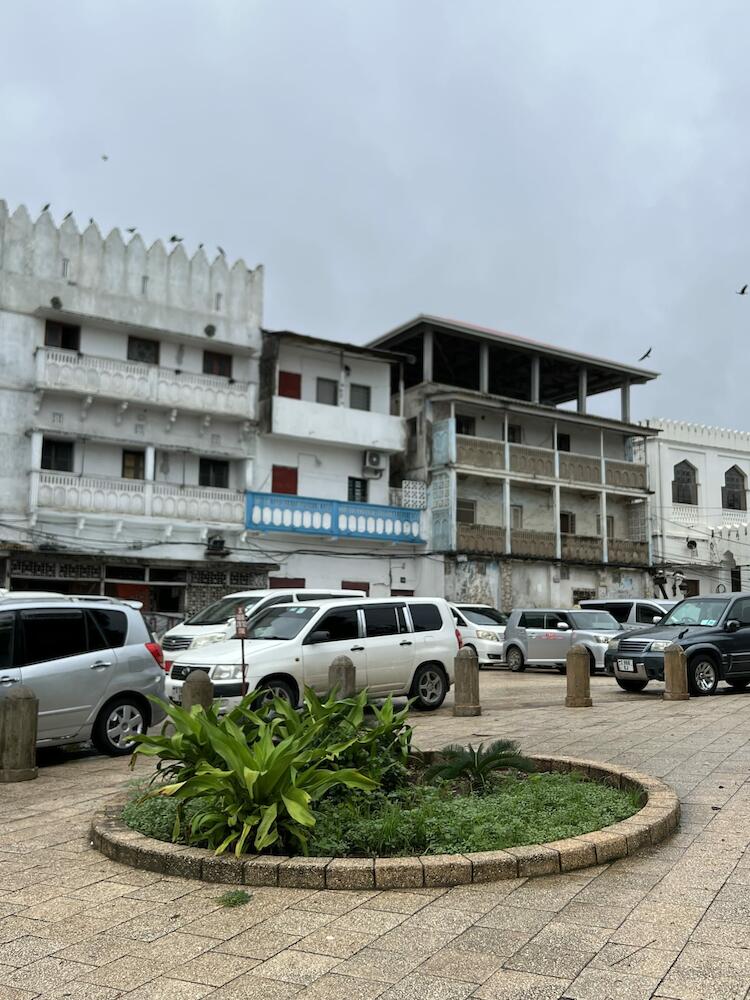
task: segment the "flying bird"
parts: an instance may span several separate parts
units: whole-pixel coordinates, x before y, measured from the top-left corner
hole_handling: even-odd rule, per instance
[[[225,250],[220,246],[217,245],[217,249],[220,254],[224,257],[226,256]]]
[[[50,203],[46,203],[41,210],[42,215],[43,213],[48,211],[50,207]]]
[[[172,235],[169,239],[170,244],[171,243],[179,243],[183,241],[183,237],[178,236],[176,235]]]
[[[72,217],[73,213],[74,212],[70,211],[64,216],[63,221],[65,221]]]
[[[652,347],[648,347],[650,348],[638,359],[639,362],[642,361],[646,359],[651,355],[652,351]]]
[[[91,217],[89,219],[89,224],[92,225],[94,224],[94,219],[95,218]]]
[[[740,290],[736,292],[736,294],[741,295],[746,295],[748,290],[748,284],[744,284]]]
[[[199,243],[198,248],[199,249],[203,249],[204,245],[203,243]]]
[[[133,234],[137,231],[137,227],[131,227],[126,229],[126,232]]]
[[[102,154],[101,157],[102,161],[108,161],[109,158],[107,154]]]

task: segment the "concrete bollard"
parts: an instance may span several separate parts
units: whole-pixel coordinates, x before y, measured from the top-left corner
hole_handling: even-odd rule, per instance
[[[214,691],[212,682],[206,672],[202,670],[192,670],[182,687],[182,707],[189,712],[197,704],[207,711],[211,708],[214,698]]]
[[[687,675],[687,660],[685,652],[679,644],[673,642],[664,652],[664,668],[665,690],[663,696],[663,700],[689,700],[689,693]]]
[[[35,779],[38,775],[36,764],[36,746],[39,702],[31,688],[19,685],[0,698],[0,782],[5,783]]]
[[[567,690],[565,702],[565,706],[571,708],[592,707],[592,700],[590,694],[590,653],[582,644],[574,644],[568,652],[566,659],[566,678]]]
[[[356,669],[351,659],[345,655],[339,655],[330,664],[328,676],[328,684],[329,692],[336,690],[337,698],[341,700],[354,697],[356,690]]]
[[[473,649],[465,647],[460,649],[454,661],[454,677],[455,681],[453,715],[457,717],[481,716],[481,707],[479,695],[479,668],[477,656]]]

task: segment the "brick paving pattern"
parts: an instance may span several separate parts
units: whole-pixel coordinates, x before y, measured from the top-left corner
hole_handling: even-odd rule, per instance
[[[530,670],[524,674],[482,673],[482,717],[454,720],[448,703],[439,713],[414,716],[418,746],[428,749],[459,741],[512,737],[528,752],[564,754],[627,765],[663,778],[680,794],[684,812],[678,833],[659,847],[601,867],[550,877],[453,888],[403,891],[325,891],[251,887],[252,902],[237,909],[223,909],[216,900],[225,888],[135,871],[107,860],[90,848],[86,829],[96,806],[130,779],[127,762],[87,754],[50,756],[35,782],[0,786],[0,1000],[162,1000],[376,1000],[649,1000],[746,1000],[750,994],[750,694],[730,692],[687,702],[662,702],[658,685],[639,696],[624,695],[606,678],[593,679],[594,709],[564,710],[564,677]]]

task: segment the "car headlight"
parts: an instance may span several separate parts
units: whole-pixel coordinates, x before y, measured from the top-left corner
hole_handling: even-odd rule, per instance
[[[608,649],[611,651],[617,651],[619,644],[619,637],[615,637],[608,640]]]
[[[493,641],[498,641],[498,635],[491,631],[478,629],[476,632],[476,638],[480,640]]]
[[[242,672],[242,667],[238,664],[228,664],[224,665],[216,665],[213,669],[212,676],[212,680],[231,680],[241,678]]]
[[[608,635],[598,634],[594,634],[593,638],[596,643],[608,645],[610,641],[610,637]]]
[[[204,646],[211,643],[222,641],[225,637],[225,633],[209,633],[211,634],[200,635],[193,639],[189,648],[194,649]]]
[[[658,640],[651,643],[650,648],[651,651],[662,652],[668,648],[672,644],[671,640]]]

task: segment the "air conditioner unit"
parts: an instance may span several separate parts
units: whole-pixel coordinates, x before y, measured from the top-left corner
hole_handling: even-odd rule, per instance
[[[372,450],[366,450],[363,456],[363,471],[366,476],[376,477],[383,473],[386,462],[385,457],[382,453]]]

